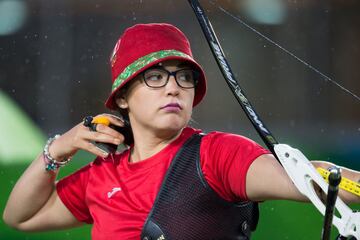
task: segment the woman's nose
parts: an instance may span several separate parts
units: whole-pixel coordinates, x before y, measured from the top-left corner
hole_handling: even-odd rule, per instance
[[[179,93],[180,85],[179,87],[174,76],[172,74],[170,77],[169,75],[169,80],[165,87],[168,92],[168,94],[177,94]]]

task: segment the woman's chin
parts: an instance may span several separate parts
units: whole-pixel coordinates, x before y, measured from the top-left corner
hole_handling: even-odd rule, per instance
[[[158,129],[162,131],[163,132],[167,132],[165,131],[171,132],[175,132],[175,133],[180,131],[186,126],[186,122],[184,121],[166,121],[162,124],[158,125]]]
[[[164,131],[169,130],[167,131],[174,132],[181,131],[185,126],[184,124],[169,124],[167,125],[159,128]]]

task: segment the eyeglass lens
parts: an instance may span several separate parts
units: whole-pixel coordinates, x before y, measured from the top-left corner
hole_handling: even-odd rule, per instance
[[[170,76],[170,75],[174,76],[177,83],[180,87],[185,88],[194,88],[195,86],[196,81],[195,72],[191,69],[182,69],[172,72],[170,72],[164,69],[150,69],[144,72],[144,79],[146,84],[151,87],[157,88],[165,86],[169,80]]]

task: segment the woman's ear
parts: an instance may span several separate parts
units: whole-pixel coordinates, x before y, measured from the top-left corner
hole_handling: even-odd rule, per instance
[[[128,108],[128,104],[125,98],[123,96],[121,97],[116,98],[116,101],[115,99],[117,106],[118,104],[118,107],[122,109],[126,109]]]

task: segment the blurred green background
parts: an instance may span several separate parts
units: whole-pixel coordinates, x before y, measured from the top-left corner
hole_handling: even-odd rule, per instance
[[[205,99],[194,111],[192,125],[207,132],[215,130],[242,134],[262,144],[261,140],[245,116],[229,90],[212,56],[195,17],[187,1],[169,0],[63,0],[57,1],[35,0],[0,0],[0,118],[2,122],[0,126],[0,214],[13,185],[29,163],[41,150],[47,138],[58,133],[63,133],[79,122],[84,116],[107,112],[103,104],[110,91],[110,68],[108,62],[115,43],[125,28],[137,23],[166,22],[174,24],[184,31],[189,38],[195,58],[204,68],[207,75],[208,89]],[[275,0],[201,0],[221,43],[223,49],[241,86],[261,118],[279,142],[301,149],[309,159],[327,160],[360,171],[360,99],[350,95],[348,90],[360,96],[360,0],[299,0],[295,1]],[[253,239],[293,239],[320,239],[323,218],[312,205],[308,204],[278,201],[262,203],[260,221]],[[49,233],[21,233],[6,227],[0,218],[0,239],[90,239],[90,227]],[[303,64],[240,23],[237,19],[223,12],[221,7],[308,63]],[[80,152],[71,164],[61,171],[61,176],[67,175],[92,160],[93,156]],[[345,88],[340,87],[309,68],[310,64]],[[360,209],[357,204],[353,209]]]

